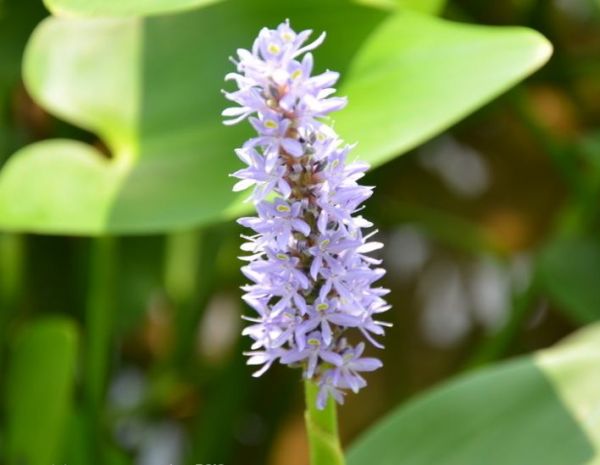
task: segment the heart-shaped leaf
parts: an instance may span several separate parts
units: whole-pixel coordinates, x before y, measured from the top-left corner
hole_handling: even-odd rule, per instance
[[[171,12],[183,11],[208,5],[218,2],[222,0],[44,0],[45,5],[54,15],[63,15],[67,16],[71,15],[92,16],[121,16],[152,15]]]
[[[349,96],[350,105],[336,116],[336,126],[349,142],[358,141],[357,156],[378,165],[436,134],[532,72],[546,60],[551,50],[546,40],[537,33],[521,28],[498,28],[464,25],[410,13],[389,14],[377,9],[331,1],[322,4],[306,1],[285,8],[259,3],[228,2],[180,14],[154,18],[86,19],[53,18],[45,21],[33,35],[26,54],[25,80],[36,101],[58,116],[98,134],[111,150],[113,159],[106,161],[96,149],[67,141],[42,142],[15,155],[0,174],[0,227],[17,230],[87,234],[153,232],[195,226],[239,213],[243,207],[230,190],[232,183],[227,175],[240,166],[232,152],[250,133],[247,127],[226,128],[221,125],[219,113],[226,104],[220,94],[224,74],[233,68],[226,58],[239,46],[249,45],[259,28],[290,17],[295,27],[329,31],[328,42],[315,56],[320,66],[346,71],[340,92]],[[77,179],[76,173],[85,173],[85,180]]]
[[[520,28],[494,28],[453,23],[435,18],[404,13],[394,16],[380,26],[369,38],[352,63],[342,90],[349,98],[348,108],[336,115],[336,129],[351,141],[359,142],[358,156],[378,165],[408,150],[453,124],[508,88],[543,64],[549,56],[551,49],[548,43],[536,33]]]
[[[47,7],[54,15],[73,15],[94,17],[148,15],[154,15],[164,13],[180,11],[206,6],[223,0],[43,0]],[[358,0],[356,2],[388,9],[404,8],[428,14],[439,14],[445,5],[446,0]],[[274,0],[272,5],[277,5]]]
[[[71,409],[72,393],[75,377],[75,366],[77,351],[77,335],[73,324],[69,320],[55,319],[46,319],[31,324],[22,331],[13,349],[7,380],[6,419],[7,430],[6,441],[7,464],[49,465],[56,462],[59,458],[64,432]]]
[[[591,464],[600,446],[600,394],[597,388],[600,378],[600,325],[594,325],[550,350],[461,377],[414,400],[392,413],[358,440],[348,454],[348,465],[375,463],[379,465],[428,465],[436,463],[447,465],[570,465]]]

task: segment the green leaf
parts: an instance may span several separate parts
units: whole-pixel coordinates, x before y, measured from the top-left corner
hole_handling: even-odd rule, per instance
[[[99,17],[116,16],[142,16],[181,11],[203,7],[223,0],[44,0],[45,5],[54,15]],[[357,3],[391,9],[399,8],[411,10],[427,14],[439,14],[445,6],[446,0],[356,0]]]
[[[454,23],[435,18],[404,13],[392,17],[376,30],[353,61],[342,90],[349,98],[348,108],[336,115],[336,128],[351,141],[360,142],[356,151],[359,157],[378,165],[414,147],[460,120],[489,100],[506,90],[539,67],[549,58],[551,48],[547,41],[537,33],[523,28],[494,28]]]
[[[375,6],[386,9],[395,10],[393,9],[409,10],[425,14],[434,15],[440,15],[446,4],[446,0],[355,0],[359,3],[367,5]]]
[[[232,194],[229,174],[240,166],[232,150],[252,133],[246,125],[233,129],[222,126],[218,113],[227,105],[220,93],[225,73],[233,69],[227,58],[237,47],[250,45],[259,28],[290,16],[294,27],[328,31],[328,43],[315,54],[319,66],[345,71],[340,93],[348,96],[351,104],[336,116],[336,126],[349,142],[360,142],[355,154],[377,166],[435,135],[503,91],[543,64],[551,50],[546,40],[535,32],[519,28],[495,28],[458,24],[405,12],[391,15],[380,10],[330,1],[321,5],[316,15],[315,3],[308,1],[284,7],[267,4],[224,3],[181,14],[145,19],[47,19],[33,35],[26,54],[25,79],[30,92],[39,103],[57,116],[98,134],[111,151],[113,159],[105,159],[97,149],[68,141],[41,142],[14,155],[0,176],[0,227],[16,230],[88,234],[154,232],[191,227],[233,216],[244,210],[239,197]],[[344,8],[343,21],[338,10]]]
[[[174,12],[187,10],[204,6],[219,2],[220,0],[44,0],[45,6],[55,15],[108,16],[121,16],[152,15],[170,12]]]
[[[600,319],[600,244],[599,240],[573,237],[557,239],[548,244],[542,251],[538,260],[537,270],[540,283],[547,294],[564,312],[576,322],[585,323],[596,321]]]
[[[550,350],[460,377],[410,402],[391,414],[360,438],[349,451],[348,465],[375,463],[379,465],[428,465],[436,463],[448,465],[575,465],[590,463],[600,445],[600,424],[596,413],[600,407],[600,394],[597,388],[600,378],[600,325],[594,325]]]
[[[557,349],[544,351],[535,356],[535,361],[554,388],[564,405],[594,446],[594,458],[585,465],[597,465],[600,461],[600,424],[598,413],[600,406],[600,396],[598,390],[598,384],[600,380],[600,374],[598,362],[600,358],[600,325],[596,323],[586,327],[572,335],[558,345]]]
[[[71,407],[77,349],[77,336],[75,328],[70,321],[61,319],[46,319],[28,325],[19,336],[14,346],[7,381],[6,417],[7,431],[6,442],[7,464],[12,465],[46,465],[55,463],[59,456],[64,431]]]
[[[404,8],[427,14],[437,15],[441,13],[446,4],[446,0],[394,0],[400,8]]]

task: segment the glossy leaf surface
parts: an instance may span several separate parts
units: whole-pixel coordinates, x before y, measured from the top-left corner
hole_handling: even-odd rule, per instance
[[[348,454],[348,465],[375,463],[379,465],[423,465],[437,463],[448,465],[521,465],[566,465],[591,464],[600,445],[600,424],[597,413],[600,408],[600,395],[595,387],[600,381],[600,326],[594,325],[550,350],[460,377],[407,403],[374,427],[355,443]]]
[[[251,133],[246,125],[233,129],[222,126],[219,113],[227,105],[220,93],[225,73],[233,68],[226,58],[239,46],[249,46],[259,27],[278,24],[282,17],[290,17],[295,27],[329,31],[328,42],[316,55],[317,64],[344,72],[340,93],[349,97],[349,107],[336,115],[336,127],[349,142],[360,142],[355,154],[377,166],[443,130],[532,72],[547,59],[551,48],[540,34],[521,28],[493,28],[451,23],[440,19],[409,13],[390,14],[366,7],[344,5],[344,18],[337,13],[342,4],[328,2],[319,6],[319,16],[315,16],[316,3],[308,2],[282,9],[233,2],[215,5],[181,14],[145,19],[48,19],[38,28],[27,49],[24,80],[35,99],[53,114],[97,134],[109,149],[113,158],[109,160],[95,148],[71,141],[44,141],[15,154],[0,175],[0,227],[13,230],[86,234],[155,232],[195,226],[234,216],[245,207],[230,190],[232,183],[228,175],[240,165],[232,151]]]

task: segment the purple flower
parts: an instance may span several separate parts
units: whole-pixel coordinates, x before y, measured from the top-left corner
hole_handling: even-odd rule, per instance
[[[296,341],[300,349],[304,349],[305,341],[304,335],[316,329],[320,331],[324,343],[328,346],[332,344],[334,337],[334,327],[345,327],[347,328],[360,326],[361,321],[358,317],[346,312],[340,304],[339,299],[317,299],[313,305],[308,307],[307,315],[303,319],[297,326],[296,333]]]
[[[251,283],[242,287],[245,301],[257,314],[246,318],[250,323],[242,332],[253,340],[247,363],[262,366],[254,375],[259,376],[276,362],[303,368],[303,376],[319,383],[318,407],[323,408],[330,397],[342,404],[346,390],[358,391],[367,384],[361,373],[375,370],[382,365],[378,359],[362,356],[366,344],[350,345],[345,335],[352,330],[377,347],[382,347],[376,338],[383,335],[388,323],[378,320],[378,315],[391,308],[383,298],[388,291],[373,284],[385,274],[378,260],[367,255],[383,246],[363,231],[373,225],[358,214],[364,201],[371,196],[373,188],[357,184],[368,168],[367,164],[347,161],[352,146],[345,145],[324,118],[345,106],[347,99],[334,96],[338,73],[329,71],[313,76],[313,56],[309,52],[322,43],[325,34],[307,44],[311,31],[294,32],[286,20],[275,29],[262,29],[251,50],[237,50],[236,71],[225,76],[237,85],[237,90],[225,93],[226,98],[238,105],[224,110],[225,124],[234,124],[247,118],[258,134],[235,152],[246,167],[233,174],[239,180],[233,191],[253,188],[250,199],[256,206],[256,216],[241,218],[238,222],[254,232],[242,246],[247,263],[241,270]]]
[[[277,159],[280,149],[296,157],[301,157],[304,153],[304,149],[302,145],[296,138],[290,137],[290,128],[293,121],[284,117],[277,113],[273,112],[269,112],[260,116],[260,118],[250,117],[249,121],[261,136],[251,139],[247,144],[252,147],[257,146],[261,146],[267,156]]]
[[[343,363],[343,359],[341,355],[336,352],[332,346],[331,343],[327,344],[320,332],[316,331],[308,335],[303,349],[293,347],[281,356],[281,362],[287,364],[292,364],[304,361],[306,365],[305,376],[310,379],[314,376],[318,363],[321,361],[334,365],[339,365]]]
[[[286,198],[291,194],[291,188],[285,179],[287,171],[282,162],[276,158],[271,157],[270,159],[260,154],[253,148],[246,147],[241,149],[235,150],[239,158],[248,165],[247,168],[242,169],[234,173],[233,176],[241,180],[234,185],[233,190],[237,192],[252,186],[256,186],[250,198],[256,202],[262,200],[266,197],[276,188],[279,194]]]
[[[290,203],[280,198],[278,198],[271,202],[262,201],[256,205],[258,217],[252,217],[242,218],[237,221],[242,225],[252,229],[256,232],[272,240],[271,244],[276,244],[278,249],[285,252],[289,250],[289,245],[294,239],[294,233],[298,232],[308,237],[311,231],[310,227],[304,220],[302,216],[303,210],[301,202]]]
[[[359,372],[368,372],[373,371],[382,366],[382,362],[375,358],[369,358],[361,357],[365,347],[364,343],[360,343],[355,348],[349,347],[342,353],[342,361],[329,371],[331,375],[333,385],[343,388],[350,388],[354,392],[358,392],[362,387],[366,386],[366,382]]]

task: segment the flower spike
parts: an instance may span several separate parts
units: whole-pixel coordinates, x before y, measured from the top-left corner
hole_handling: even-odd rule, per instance
[[[342,109],[346,104],[346,98],[333,96],[339,74],[330,70],[312,77],[313,57],[310,52],[323,42],[325,33],[307,45],[311,31],[295,32],[286,20],[275,29],[262,28],[250,51],[239,49],[233,62],[238,70],[225,77],[237,85],[237,90],[223,94],[238,106],[224,109],[225,124],[235,124],[247,118],[258,134],[235,152],[246,167],[232,174],[239,179],[233,191],[253,188],[249,200],[255,204],[257,216],[241,218],[238,222],[253,231],[241,249],[251,255],[242,258],[248,262],[241,271],[252,283],[243,287],[243,299],[258,315],[246,318],[251,324],[242,332],[253,340],[247,364],[261,366],[254,376],[260,376],[276,362],[304,368],[303,376],[319,384],[317,408],[324,408],[329,396],[341,404],[348,389],[355,392],[367,385],[361,373],[373,371],[381,366],[379,359],[362,356],[365,345],[362,341],[353,347],[346,336],[351,331],[377,347],[382,347],[374,337],[381,336],[387,323],[374,319],[390,307],[383,298],[388,290],[373,286],[385,273],[378,260],[366,255],[382,247],[382,243],[370,241],[371,235],[362,232],[373,225],[357,214],[363,202],[371,196],[372,188],[357,184],[369,166],[364,163],[347,161],[352,146],[344,145],[326,119],[330,113]]]

